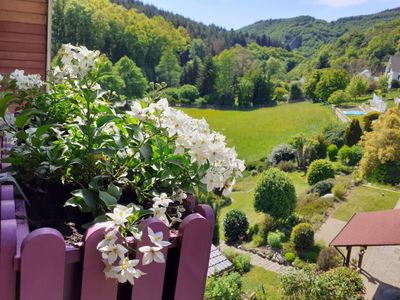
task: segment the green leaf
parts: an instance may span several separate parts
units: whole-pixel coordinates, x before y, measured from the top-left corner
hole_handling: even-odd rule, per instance
[[[90,211],[91,212],[95,212],[96,208],[96,197],[93,191],[92,191],[88,189],[78,189],[80,190],[76,190],[71,193],[75,198],[83,200],[85,205],[87,206]]]
[[[80,211],[84,213],[89,213],[93,212],[91,210],[86,204],[83,198],[73,196],[65,202],[64,207],[69,207],[67,206],[75,207],[79,208]]]
[[[148,161],[152,158],[153,154],[153,151],[150,145],[146,144],[147,145],[143,145],[139,150],[143,158],[147,161]]]
[[[111,208],[115,206],[116,205],[118,201],[115,197],[104,191],[100,191],[99,194],[99,196],[100,198],[107,207],[107,208]]]
[[[118,116],[112,115],[106,115],[101,117],[96,120],[96,123],[98,127],[101,127],[107,123],[116,119],[118,119]]]
[[[14,98],[13,94],[7,94],[3,96],[3,97],[0,101],[0,117],[2,117],[4,118],[6,110],[7,110],[9,104],[13,99]]]
[[[102,215],[97,217],[92,221],[92,222],[84,224],[82,226],[83,229],[87,229],[94,225],[95,224],[104,222],[108,221],[108,219],[106,215]]]
[[[112,183],[110,183],[107,189],[107,193],[108,193],[114,197],[118,200],[120,199],[122,193],[122,189],[121,188],[117,186]]]

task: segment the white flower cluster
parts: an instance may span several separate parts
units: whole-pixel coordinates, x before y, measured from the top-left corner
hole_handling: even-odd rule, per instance
[[[161,193],[160,195],[153,198],[153,206],[149,210],[153,212],[153,216],[159,219],[163,222],[168,226],[172,226],[174,224],[182,221],[182,213],[186,211],[183,205],[183,200],[187,198],[187,195],[181,190],[176,190],[170,198],[166,193]],[[167,208],[170,208],[171,213],[167,213]],[[170,205],[170,204],[179,203],[176,205]]]
[[[41,79],[41,76],[38,74],[25,75],[25,74],[24,70],[20,70],[16,69],[13,73],[9,74],[11,79],[16,81],[17,88],[23,91],[31,90],[31,89],[35,88],[39,88],[44,85],[44,83]]]
[[[127,241],[123,241],[126,246],[119,242],[119,230],[125,227],[128,222],[129,217],[134,213],[134,208],[117,205],[111,213],[106,214],[112,220],[112,230],[105,234],[104,239],[98,244],[97,249],[101,252],[105,267],[104,272],[107,278],[112,278],[117,280],[121,283],[130,282],[133,286],[134,280],[146,274],[136,267],[139,263],[139,259],[130,259],[128,245]],[[140,247],[138,250],[143,254],[142,265],[147,265],[153,262],[160,263],[165,263],[165,258],[161,250],[165,247],[169,246],[170,242],[163,240],[163,232],[155,232],[148,226],[148,236],[153,245]]]
[[[170,137],[175,137],[176,143],[176,154],[189,153],[192,163],[196,163],[199,165],[209,164],[208,171],[202,181],[207,187],[208,192],[218,189],[223,190],[224,195],[228,195],[231,191],[235,178],[241,177],[245,167],[243,161],[238,159],[235,149],[226,147],[225,137],[217,132],[211,131],[207,123],[204,119],[198,120],[191,117],[179,110],[169,107],[167,99],[162,99],[156,103],[143,107],[140,102],[134,102],[131,109],[130,115],[141,120],[146,120],[155,121],[159,127],[166,129]]]
[[[62,67],[56,66],[53,72],[53,75],[58,82],[62,81],[66,77],[77,79],[82,79],[88,72],[94,68],[98,60],[100,55],[100,51],[92,51],[83,46],[74,46],[70,44],[65,44],[62,46],[61,55],[62,55],[61,59]]]

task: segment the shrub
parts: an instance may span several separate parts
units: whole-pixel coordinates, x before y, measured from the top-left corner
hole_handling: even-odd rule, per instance
[[[345,145],[352,146],[356,144],[360,141],[362,134],[362,130],[359,122],[358,119],[353,119],[350,124],[349,126],[346,130],[344,134],[344,141]]]
[[[255,234],[252,239],[253,243],[256,247],[259,247],[265,244],[264,242],[264,238],[260,235],[259,234]]]
[[[344,144],[344,133],[346,129],[346,125],[344,124],[331,124],[326,127],[325,127],[323,131],[323,135],[326,140],[329,144],[334,144],[339,148],[343,146]]]
[[[281,283],[283,295],[282,299],[293,300],[318,300],[312,297],[314,283],[318,276],[317,272],[314,269],[307,267],[300,269],[294,269],[282,275],[281,279]],[[297,257],[294,262],[294,265],[303,264]]]
[[[268,161],[274,166],[278,165],[282,161],[286,162],[290,161],[294,161],[296,157],[296,152],[291,145],[282,144],[275,147],[271,152],[271,153],[268,158]]]
[[[291,84],[289,90],[289,101],[292,100],[299,100],[304,98],[303,91],[302,91],[300,83],[295,82]]]
[[[373,129],[373,122],[379,118],[380,114],[379,112],[371,112],[367,114],[363,117],[364,127],[364,131],[369,132],[371,132]]]
[[[170,87],[163,90],[163,94],[164,94],[166,98],[174,103],[180,102],[179,101],[179,90],[178,88]]]
[[[292,161],[281,161],[276,167],[280,170],[286,172],[291,172],[295,170],[296,168],[296,164]]]
[[[339,199],[343,199],[346,193],[346,187],[341,183],[337,183],[332,189],[332,191],[335,197]]]
[[[328,209],[332,207],[334,201],[333,197],[331,198],[320,198],[318,194],[314,193],[310,193],[303,196],[299,197],[298,204],[296,211],[299,215],[303,217],[303,219],[310,223],[315,224],[319,224],[324,221],[324,217],[327,213]]]
[[[205,300],[223,300],[227,299],[234,300],[240,300],[242,293],[242,279],[240,273],[232,272],[234,273],[225,274],[222,276],[213,276],[208,278],[206,286],[205,295]]]
[[[259,224],[259,234],[265,241],[267,240],[267,236],[270,231],[272,231],[276,230],[279,224],[277,220],[270,216],[271,215],[266,214],[264,217],[263,221]]]
[[[183,85],[179,90],[179,96],[181,100],[187,100],[191,102],[193,102],[199,97],[199,93],[198,88],[192,85],[186,84],[187,85]]]
[[[232,262],[233,262],[236,257],[238,254],[235,250],[231,248],[228,248],[224,250],[223,253],[226,258]]]
[[[346,165],[349,166],[354,166],[358,164],[361,159],[363,154],[362,147],[356,145],[351,147],[345,145],[339,150],[338,154],[338,158],[341,163]]]
[[[333,166],[329,161],[320,159],[322,160],[317,160],[311,163],[311,164],[308,169],[307,174],[307,180],[310,185],[313,185],[320,181],[335,177],[335,172]]]
[[[328,248],[323,249],[319,254],[317,261],[317,266],[320,270],[324,271],[328,271],[329,270],[337,267],[340,266],[341,260],[341,259],[336,249],[332,247],[328,247]]]
[[[359,273],[349,268],[345,267],[339,267],[328,271],[320,275],[317,279],[315,283],[315,296],[314,294],[315,299],[325,299],[336,300],[357,299],[359,300],[364,299],[363,295],[365,292],[365,288],[361,277]]]
[[[326,195],[326,194],[330,193],[334,184],[334,180],[330,178],[322,181],[320,181],[313,185],[309,191],[309,193],[316,193],[320,196]]]
[[[300,223],[293,228],[291,235],[291,239],[295,245],[296,249],[303,250],[308,249],[314,245],[314,231],[311,224],[307,223]]]
[[[334,144],[332,144],[328,146],[327,150],[327,154],[330,161],[336,161],[337,156],[338,152],[338,147]]]
[[[370,177],[371,180],[374,181],[381,183],[394,185],[400,183],[400,164],[399,160],[394,162],[390,161],[381,165],[375,169]]]
[[[289,252],[285,253],[285,259],[288,263],[292,264],[290,263],[293,263],[296,257],[296,254],[292,252]]]
[[[226,215],[223,221],[223,227],[225,238],[228,244],[237,241],[239,236],[241,235],[245,235],[248,229],[249,225],[249,223],[245,214],[241,211],[235,209],[230,211],[226,214]]]
[[[236,272],[238,272],[242,274],[250,271],[251,266],[251,262],[250,255],[246,255],[240,254],[242,255],[237,255],[233,260],[233,264]]]
[[[269,232],[268,234],[267,241],[268,245],[274,248],[280,248],[281,246],[281,242],[284,237],[284,234],[281,232],[278,231],[274,232]]]
[[[262,174],[257,184],[254,199],[254,204],[255,210],[269,214],[275,218],[284,218],[289,216],[294,211],[296,204],[296,192],[293,183],[287,174],[275,168],[271,168]]]
[[[328,101],[328,103],[335,105],[338,105],[349,101],[350,99],[349,94],[342,90],[337,90],[329,96]]]

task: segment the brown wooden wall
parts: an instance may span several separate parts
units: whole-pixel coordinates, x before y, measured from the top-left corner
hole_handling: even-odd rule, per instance
[[[43,79],[45,78],[47,61],[48,4],[48,0],[0,0],[0,73],[9,73],[17,69],[22,69],[29,73],[37,73],[41,74]]]

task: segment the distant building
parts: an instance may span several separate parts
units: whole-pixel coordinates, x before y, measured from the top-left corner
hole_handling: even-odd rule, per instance
[[[392,87],[392,84],[394,80],[400,81],[400,54],[396,54],[398,55],[391,56],[389,59],[388,65],[387,65],[385,73],[388,74],[389,83],[389,87]]]
[[[386,112],[387,108],[387,103],[380,97],[374,93],[373,95],[373,99],[368,103],[370,103],[370,107],[374,110],[378,112],[382,113]]]

